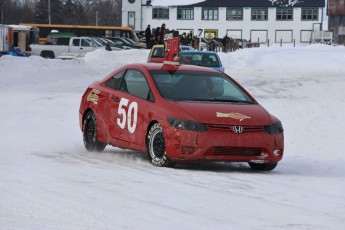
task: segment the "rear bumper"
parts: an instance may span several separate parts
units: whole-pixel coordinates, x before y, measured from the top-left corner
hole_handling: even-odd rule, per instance
[[[177,162],[186,161],[226,161],[241,162],[274,163],[279,161],[282,159],[284,150],[284,137],[282,133],[278,134],[270,135],[263,132],[249,132],[240,134],[236,134],[230,131],[218,131],[210,130],[204,133],[179,130],[172,128],[165,131],[166,143],[166,155],[172,160]]]

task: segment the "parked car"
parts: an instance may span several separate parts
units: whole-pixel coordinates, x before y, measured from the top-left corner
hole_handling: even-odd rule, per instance
[[[180,50],[180,51],[185,50],[194,50],[194,48],[190,46],[186,45],[181,45],[179,46]]]
[[[102,80],[97,81],[90,85],[82,96],[79,111],[79,119],[85,147],[89,151],[103,151],[108,144],[117,147],[147,153],[152,164],[156,166],[172,166],[178,162],[224,161],[248,162],[250,167],[255,170],[273,170],[282,158],[284,150],[284,143],[283,128],[281,122],[260,105],[242,86],[229,76],[224,73],[208,68],[189,65],[176,65],[159,63],[128,64],[115,70]]]
[[[100,43],[105,47],[108,43],[109,44],[112,50],[120,51],[121,50],[126,49],[122,46],[117,44],[109,39],[100,37],[94,37],[95,41],[96,40]]]
[[[217,53],[213,51],[200,51],[196,50],[188,51],[185,50],[180,52],[180,63],[182,64],[195,65],[213,68],[219,71],[224,72],[224,67],[223,67],[220,59]]]
[[[133,43],[129,41],[125,38],[119,37],[106,37],[109,39],[118,44],[123,45],[121,46],[126,46],[136,49],[146,49],[146,46],[142,44],[138,44],[133,41],[135,43]]]
[[[149,55],[147,59],[148,64],[149,63],[153,62],[154,63],[163,63],[164,55],[164,45],[154,45],[151,49]]]

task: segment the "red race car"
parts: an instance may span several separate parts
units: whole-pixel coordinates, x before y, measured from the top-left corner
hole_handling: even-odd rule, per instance
[[[255,170],[272,170],[282,158],[284,146],[283,126],[277,118],[270,114],[242,87],[234,80],[224,73],[209,68],[189,65],[178,65],[150,63],[144,64],[132,64],[124,66],[114,71],[102,80],[96,82],[89,86],[82,98],[79,113],[80,124],[86,149],[90,151],[101,151],[109,144],[116,147],[134,150],[147,153],[153,165],[158,166],[172,166],[176,163],[183,162],[216,161],[248,162],[250,167]]]

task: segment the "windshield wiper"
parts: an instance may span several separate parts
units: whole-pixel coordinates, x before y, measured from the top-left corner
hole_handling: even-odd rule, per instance
[[[210,101],[223,102],[238,103],[253,104],[255,104],[251,101],[249,101],[241,100],[236,98],[226,99],[215,98],[213,99],[207,100]]]

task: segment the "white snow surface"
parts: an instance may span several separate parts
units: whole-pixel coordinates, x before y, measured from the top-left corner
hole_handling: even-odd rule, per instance
[[[163,230],[189,229],[283,230],[335,230],[344,229],[345,219],[345,121],[345,46],[312,45],[292,47],[287,45],[282,47],[265,47],[245,49],[226,54],[219,54],[227,73],[243,85],[261,104],[282,121],[285,131],[285,155],[274,171],[263,173],[251,171],[246,163],[210,163],[178,165],[174,168],[161,168],[152,166],[144,154],[108,146],[103,153],[90,153],[84,149],[78,113],[81,96],[91,82],[102,79],[114,69],[127,63],[146,62],[148,50],[108,51],[100,50],[87,54],[85,58],[77,60],[50,60],[35,56],[27,58],[7,56],[0,57],[0,96],[1,100],[0,123],[0,229],[13,230],[138,229]]]

